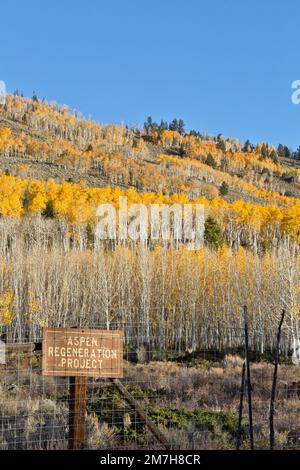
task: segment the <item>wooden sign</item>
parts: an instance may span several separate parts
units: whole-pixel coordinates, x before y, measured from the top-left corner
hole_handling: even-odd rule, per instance
[[[119,378],[123,377],[123,332],[115,330],[107,330],[85,329],[76,328],[72,329],[58,328],[43,328],[43,349],[42,374],[46,376],[64,376],[77,377],[75,376],[88,377]]]

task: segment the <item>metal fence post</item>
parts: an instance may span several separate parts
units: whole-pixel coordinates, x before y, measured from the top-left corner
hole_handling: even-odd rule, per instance
[[[246,360],[247,382],[248,399],[249,421],[249,426],[250,442],[250,446],[251,450],[254,450],[254,443],[253,428],[252,405],[252,389],[251,380],[250,367],[249,348],[248,325],[248,315],[247,306],[244,306],[244,321],[245,343],[245,352]]]

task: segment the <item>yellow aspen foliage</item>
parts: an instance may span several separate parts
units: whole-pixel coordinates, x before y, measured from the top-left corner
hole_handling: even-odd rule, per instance
[[[30,324],[37,325],[41,327],[46,326],[47,322],[47,314],[45,314],[42,310],[40,302],[38,298],[30,291],[29,293],[28,306],[26,314],[27,319]]]
[[[25,187],[25,182],[19,179],[10,176],[6,176],[0,175],[0,215],[3,216],[20,217],[24,212],[22,205],[22,197],[24,193]]]
[[[95,188],[87,187],[84,182],[78,183],[67,183],[59,184],[49,180],[45,182],[28,179],[23,179],[11,176],[0,175],[0,216],[7,217],[20,217],[27,213],[34,214],[43,212],[49,200],[52,201],[55,217],[73,224],[79,223],[83,224],[95,222],[96,210],[97,206],[102,203],[113,203],[117,210],[120,196],[126,196],[128,205],[139,203],[148,205],[153,203],[160,204],[203,204],[207,214],[217,219],[225,230],[231,227],[246,233],[259,233],[276,237],[284,235],[297,240],[299,236],[300,202],[284,207],[269,205],[252,204],[244,201],[228,202],[221,198],[217,197],[210,200],[205,197],[196,197],[191,201],[186,193],[175,193],[169,196],[159,192],[138,192],[133,188],[126,189],[106,187],[102,188]]]
[[[287,209],[282,216],[281,224],[281,228],[283,232],[292,237],[296,237],[299,242],[300,242],[300,205],[298,204],[299,205],[294,205],[294,206]]]
[[[182,137],[179,132],[170,130],[163,130],[163,131],[160,138],[160,142],[166,147],[176,146],[180,144],[182,141]]]
[[[267,200],[273,202],[277,202],[283,205],[292,205],[299,201],[295,198],[284,196],[273,191],[269,191],[264,188],[259,188],[254,185],[249,183],[243,179],[232,176],[228,173],[223,171],[217,170],[204,163],[194,159],[186,158],[181,159],[171,155],[161,154],[157,157],[159,162],[167,164],[170,169],[170,165],[183,169],[187,168],[189,172],[188,176],[199,176],[204,177],[206,181],[216,183],[220,186],[224,181],[231,187],[242,191],[247,194],[253,195]]]
[[[14,319],[14,315],[12,311],[14,300],[13,294],[11,288],[0,295],[0,323],[4,324],[8,324],[12,322]]]

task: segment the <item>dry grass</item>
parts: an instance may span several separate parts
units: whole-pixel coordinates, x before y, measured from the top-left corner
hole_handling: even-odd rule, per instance
[[[124,382],[133,395],[137,398],[144,409],[152,406],[167,410],[204,410],[218,412],[237,412],[239,403],[242,360],[237,356],[227,356],[218,363],[205,363],[194,366],[172,362],[151,362],[147,364],[136,364],[126,363]],[[68,387],[67,380],[63,378],[45,378],[40,375],[39,360],[32,370],[20,370],[16,367],[3,368],[0,377],[0,449],[7,449],[63,449],[67,447],[68,420]],[[89,412],[87,418],[87,447],[94,449],[115,448],[158,447],[157,441],[144,429],[139,427],[139,422],[133,417],[123,399],[116,398],[113,386],[105,381],[91,381],[89,387]],[[277,448],[298,448],[297,434],[300,427],[300,396],[288,394],[293,382],[300,380],[300,370],[295,365],[280,365],[279,374],[275,422]],[[263,362],[252,365],[254,429],[256,445],[260,448],[268,448],[268,422],[270,394],[273,369],[273,365]],[[161,428],[175,449],[227,449],[234,448],[235,440],[225,432],[215,434],[204,427],[200,430],[191,423],[182,429],[172,422],[167,426],[161,424]],[[104,408],[107,412],[110,406],[110,415],[118,416],[115,425],[100,418]],[[109,393],[102,399],[101,406],[98,397],[104,385]],[[247,419],[247,400],[245,396],[244,415]],[[248,440],[245,434],[243,446],[248,449]],[[111,396],[115,396],[114,401],[109,401]],[[120,434],[120,425],[125,435]]]
[[[152,401],[159,402],[160,406],[193,409],[206,409],[232,411],[237,412],[239,403],[242,365],[243,361],[239,356],[226,356],[226,358],[215,367],[188,367],[172,363],[154,363],[147,365],[128,366],[126,370],[127,381],[137,384],[143,389],[153,391]],[[293,382],[300,380],[300,370],[295,366],[282,364],[279,368],[275,422],[275,426],[277,433],[277,446],[281,448],[290,446],[288,435],[294,430],[300,429],[300,397],[288,396],[288,390],[293,389]],[[255,437],[258,445],[263,448],[268,448],[269,428],[269,410],[270,394],[272,382],[273,365],[264,362],[251,365],[253,390],[252,394]],[[244,409],[244,416],[247,417],[247,399],[245,396]],[[212,441],[214,448],[217,443]],[[245,448],[249,444],[245,441]],[[222,445],[221,441],[216,446]],[[230,446],[227,441],[226,446]]]

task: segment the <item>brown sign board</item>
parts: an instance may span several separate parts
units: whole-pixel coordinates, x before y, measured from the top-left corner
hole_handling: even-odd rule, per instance
[[[63,328],[43,328],[43,338],[42,375],[47,376],[84,376],[110,378],[119,378],[123,377],[123,332],[118,330],[104,330],[73,328],[69,329]]]

